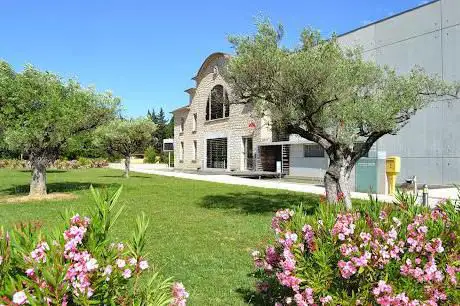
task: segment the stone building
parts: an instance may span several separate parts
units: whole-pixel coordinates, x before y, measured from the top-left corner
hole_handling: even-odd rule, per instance
[[[174,111],[175,125],[175,167],[181,169],[223,170],[232,171],[256,170],[276,171],[276,161],[281,161],[283,172],[292,176],[321,178],[329,162],[324,151],[316,145],[295,135],[282,136],[272,133],[268,119],[259,119],[249,105],[228,104],[228,95],[232,93],[222,76],[221,71],[229,55],[215,52],[205,60],[195,77],[196,87],[186,90],[190,97],[189,104]],[[365,58],[394,68],[401,73],[407,72],[416,65],[423,67],[428,73],[437,75],[448,81],[460,81],[460,0],[437,0],[351,31],[338,37],[343,46],[361,45]],[[382,138],[356,168],[356,190],[365,191],[368,183],[376,190],[382,190],[386,182],[382,165],[385,156],[394,155],[401,157],[402,171],[399,180],[416,175],[420,182],[431,184],[447,184],[460,182],[460,107],[459,100],[444,98],[421,111],[395,136],[388,135]]]

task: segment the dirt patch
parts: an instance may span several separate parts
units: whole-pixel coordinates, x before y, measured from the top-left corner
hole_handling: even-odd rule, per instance
[[[0,201],[7,203],[18,203],[33,202],[38,201],[69,200],[73,200],[78,198],[75,194],[69,193],[52,193],[42,196],[14,196],[1,198]]]

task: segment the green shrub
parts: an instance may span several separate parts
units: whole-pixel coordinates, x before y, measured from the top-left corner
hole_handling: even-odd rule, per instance
[[[92,160],[88,158],[83,157],[79,157],[77,160],[80,166],[83,167],[90,167],[92,163]]]
[[[154,147],[149,147],[145,150],[144,155],[144,162],[147,163],[155,163],[157,160],[158,154]]]
[[[38,305],[184,305],[188,294],[180,283],[173,284],[170,279],[166,279],[155,273],[148,277],[141,277],[150,269],[144,250],[147,241],[145,236],[149,222],[144,215],[138,217],[130,240],[126,243],[111,241],[113,228],[124,207],[116,208],[116,204],[121,192],[121,188],[111,195],[99,193],[91,187],[95,203],[91,210],[90,218],[68,213],[63,216],[63,225],[45,233],[37,227],[30,224],[22,224],[7,232],[2,228],[0,232],[0,302],[9,305],[21,305],[25,304]]]
[[[413,198],[400,194],[396,204],[383,204],[376,202],[356,207],[351,211],[346,211],[342,204],[336,206],[324,203],[311,215],[301,207],[294,211],[288,210],[278,211],[272,221],[272,225],[275,235],[275,243],[260,251],[254,251],[252,255],[256,268],[254,275],[258,280],[256,288],[258,292],[252,299],[266,305],[447,305],[460,305],[460,291],[458,285],[460,274],[460,216],[455,207],[455,203],[448,201],[441,202],[434,210],[418,205]]]
[[[77,160],[71,160],[59,159],[54,162],[49,167],[60,170],[66,170],[86,168],[103,168],[109,165],[108,161],[104,159],[98,159],[80,158]],[[29,168],[28,165],[28,161],[24,160],[8,159],[0,160],[0,168],[17,169],[25,169]]]
[[[1,160],[0,161],[0,168],[15,169],[22,169],[27,168],[27,162],[26,160],[10,159],[3,159]]]

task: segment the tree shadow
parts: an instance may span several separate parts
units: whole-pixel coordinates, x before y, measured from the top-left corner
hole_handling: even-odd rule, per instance
[[[239,288],[235,290],[243,299],[246,304],[251,305],[258,306],[262,306],[267,305],[267,302],[263,295],[256,291],[252,289],[246,288]]]
[[[200,206],[210,209],[226,209],[238,211],[244,213],[252,213],[250,214],[273,212],[283,208],[291,208],[303,204],[306,213],[311,214],[319,204],[319,197],[316,195],[305,194],[285,193],[268,194],[256,191],[249,191],[242,193],[231,193],[215,195],[208,195],[202,198]]]
[[[89,189],[91,185],[95,188],[106,188],[119,187],[121,184],[103,184],[87,182],[64,182],[60,183],[47,183],[47,193],[66,192],[70,192]],[[30,185],[17,185],[4,189],[0,190],[0,195],[19,195],[28,194],[29,192]]]
[[[46,173],[67,173],[68,171],[69,170],[53,169],[48,169],[47,168]],[[30,173],[31,173],[31,170],[29,169],[22,169],[20,170],[19,171],[19,172]]]
[[[138,175],[134,175],[130,174],[128,179],[131,178],[148,178],[152,179],[152,176]],[[119,174],[121,175],[104,175],[100,177],[111,178],[124,178],[123,174]]]

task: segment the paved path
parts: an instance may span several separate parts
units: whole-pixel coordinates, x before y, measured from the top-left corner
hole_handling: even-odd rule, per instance
[[[143,164],[131,164],[131,171],[136,172],[172,177],[204,181],[228,184],[249,186],[262,188],[277,189],[299,192],[309,193],[323,195],[325,191],[324,187],[315,185],[287,182],[280,180],[273,179],[271,180],[265,180],[251,179],[218,174],[195,174],[176,171],[172,171],[168,169],[158,169],[155,165]],[[443,189],[434,189],[430,191],[430,197],[429,201],[432,206],[442,199],[447,198],[457,198],[457,190],[454,188],[447,188]],[[357,199],[369,199],[368,194],[364,193],[352,192],[351,197]],[[376,195],[380,201],[390,202],[394,202],[394,197],[387,195]],[[110,164],[109,167],[116,169],[123,169],[123,165],[119,164]]]

